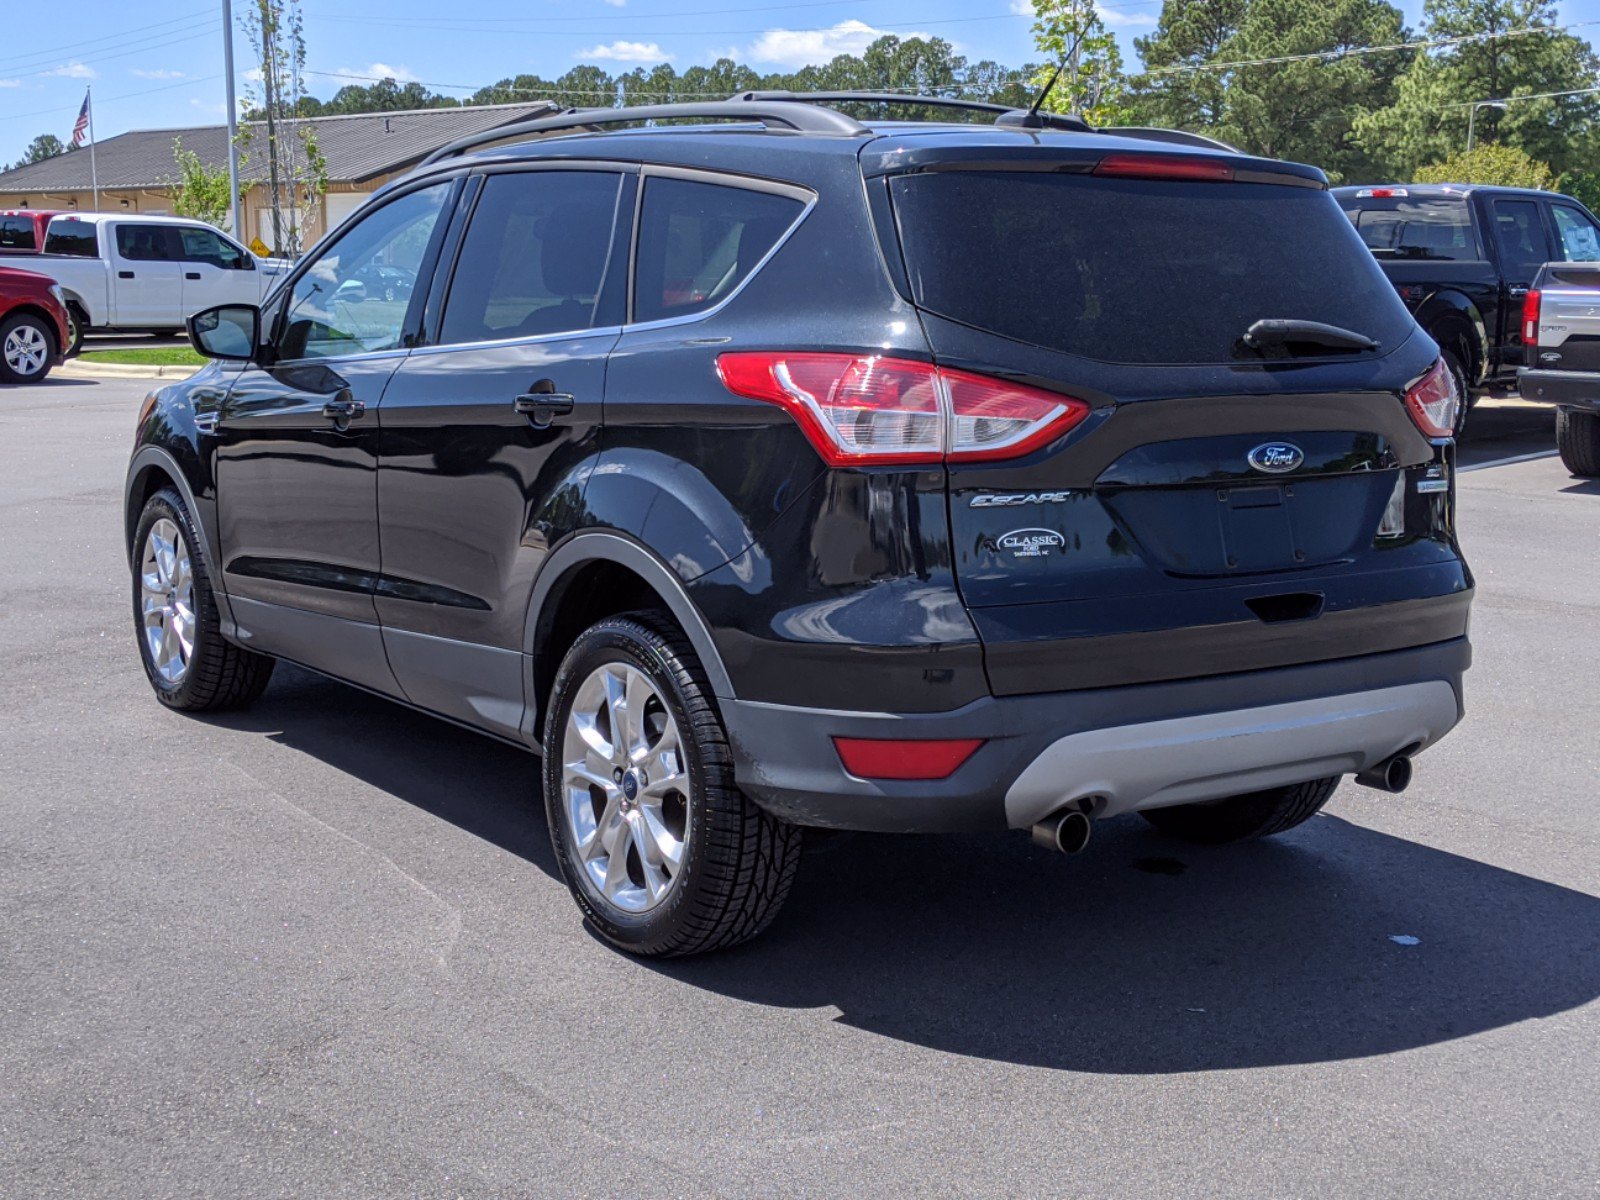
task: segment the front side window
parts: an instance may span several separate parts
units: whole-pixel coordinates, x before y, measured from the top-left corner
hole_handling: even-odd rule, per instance
[[[407,194],[369,213],[345,232],[296,279],[289,294],[275,344],[282,359],[327,358],[401,348],[410,295],[388,298],[365,282],[374,266],[398,266],[415,275],[420,269],[452,186],[447,182]]]
[[[167,227],[156,225],[123,224],[116,227],[116,240],[119,257],[129,261],[170,261],[174,257],[171,252]]]
[[[0,249],[13,250],[32,250],[36,248],[34,221],[31,217],[14,217],[0,217]]]
[[[753,271],[804,211],[805,205],[797,198],[738,187],[666,178],[648,178],[645,184],[635,272],[633,321],[642,322],[692,314],[710,308],[731,294]]]
[[[459,254],[442,320],[440,342],[454,344],[582,331],[594,326],[609,255],[621,176],[611,172],[557,170],[492,175],[486,179]]]
[[[1600,261],[1600,238],[1593,222],[1579,211],[1564,205],[1553,205],[1551,209],[1560,241],[1563,260],[1573,262],[1587,262]]]
[[[95,224],[68,217],[53,219],[47,229],[44,253],[94,258],[99,256],[97,233]]]
[[[229,270],[241,269],[243,265],[243,254],[239,248],[226,241],[213,231],[204,229],[181,228],[179,232],[183,261],[203,263]]]

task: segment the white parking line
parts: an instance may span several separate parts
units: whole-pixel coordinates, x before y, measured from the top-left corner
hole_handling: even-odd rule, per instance
[[[1553,449],[1490,460],[1457,468],[1457,473],[1464,473],[1477,470],[1553,457],[1557,455],[1558,451]]]

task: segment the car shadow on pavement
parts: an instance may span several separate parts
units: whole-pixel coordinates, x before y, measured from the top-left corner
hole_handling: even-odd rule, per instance
[[[844,834],[807,853],[786,909],[762,938],[736,950],[692,959],[639,964],[692,987],[750,1003],[785,1008],[837,1008],[840,1022],[878,1035],[957,1054],[1089,1073],[1166,1073],[1333,1061],[1416,1048],[1574,1009],[1600,997],[1600,898],[1323,815],[1277,840],[1226,848],[1196,848],[1161,838],[1135,817],[1104,823],[1086,853],[1070,858],[1037,850],[1020,834],[901,837]],[[533,787],[537,760],[524,753],[297,670],[284,668],[255,710],[218,723],[261,731],[525,859],[550,876],[556,872]]]

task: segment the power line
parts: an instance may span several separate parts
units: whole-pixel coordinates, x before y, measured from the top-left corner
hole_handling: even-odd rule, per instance
[[[100,97],[96,101],[97,105],[190,86],[213,82],[221,78],[219,74],[206,77],[190,79],[133,92]],[[20,113],[6,113],[0,116],[0,121],[18,120],[64,112],[76,111],[79,107],[79,101],[66,105]]]
[[[132,44],[127,40],[133,33],[147,34],[152,30],[171,25],[188,23],[195,18],[210,15],[210,9],[202,9],[163,21],[143,24],[137,28],[33,51],[0,59],[0,70],[17,69],[19,65],[34,65],[40,61],[46,61],[65,53],[81,52],[84,48],[104,42],[113,42],[122,45]],[[153,40],[160,40],[166,34],[156,36]]]
[[[147,54],[155,50],[215,36],[220,30],[220,22],[212,21],[201,26],[199,32],[184,37],[161,40],[158,45],[145,45],[114,52],[73,58],[68,64],[59,64],[51,67],[13,73],[13,78],[30,78],[60,74],[66,74],[72,64],[87,66],[135,55]]]

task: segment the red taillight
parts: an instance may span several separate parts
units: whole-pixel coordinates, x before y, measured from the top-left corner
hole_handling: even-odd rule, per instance
[[[1228,164],[1204,158],[1166,155],[1111,154],[1102,158],[1093,171],[1094,175],[1100,176],[1197,181],[1233,181],[1235,170]]]
[[[1454,378],[1442,358],[1406,393],[1406,404],[1415,423],[1423,433],[1431,437],[1449,437],[1453,433],[1459,406],[1463,399],[1458,394]]]
[[[726,388],[738,395],[777,404],[789,411],[829,466],[902,465],[1011,458],[1031,452],[1065,433],[1089,414],[1089,406],[1080,400],[986,376],[888,357],[822,353],[738,352],[720,355],[717,368]]]
[[[1522,310],[1522,338],[1524,345],[1537,346],[1539,341],[1539,327],[1541,312],[1541,291],[1531,290],[1525,293]]]
[[[849,773],[860,778],[888,780],[935,780],[947,778],[968,760],[984,743],[985,739],[875,739],[834,737],[834,743],[841,762]]]

